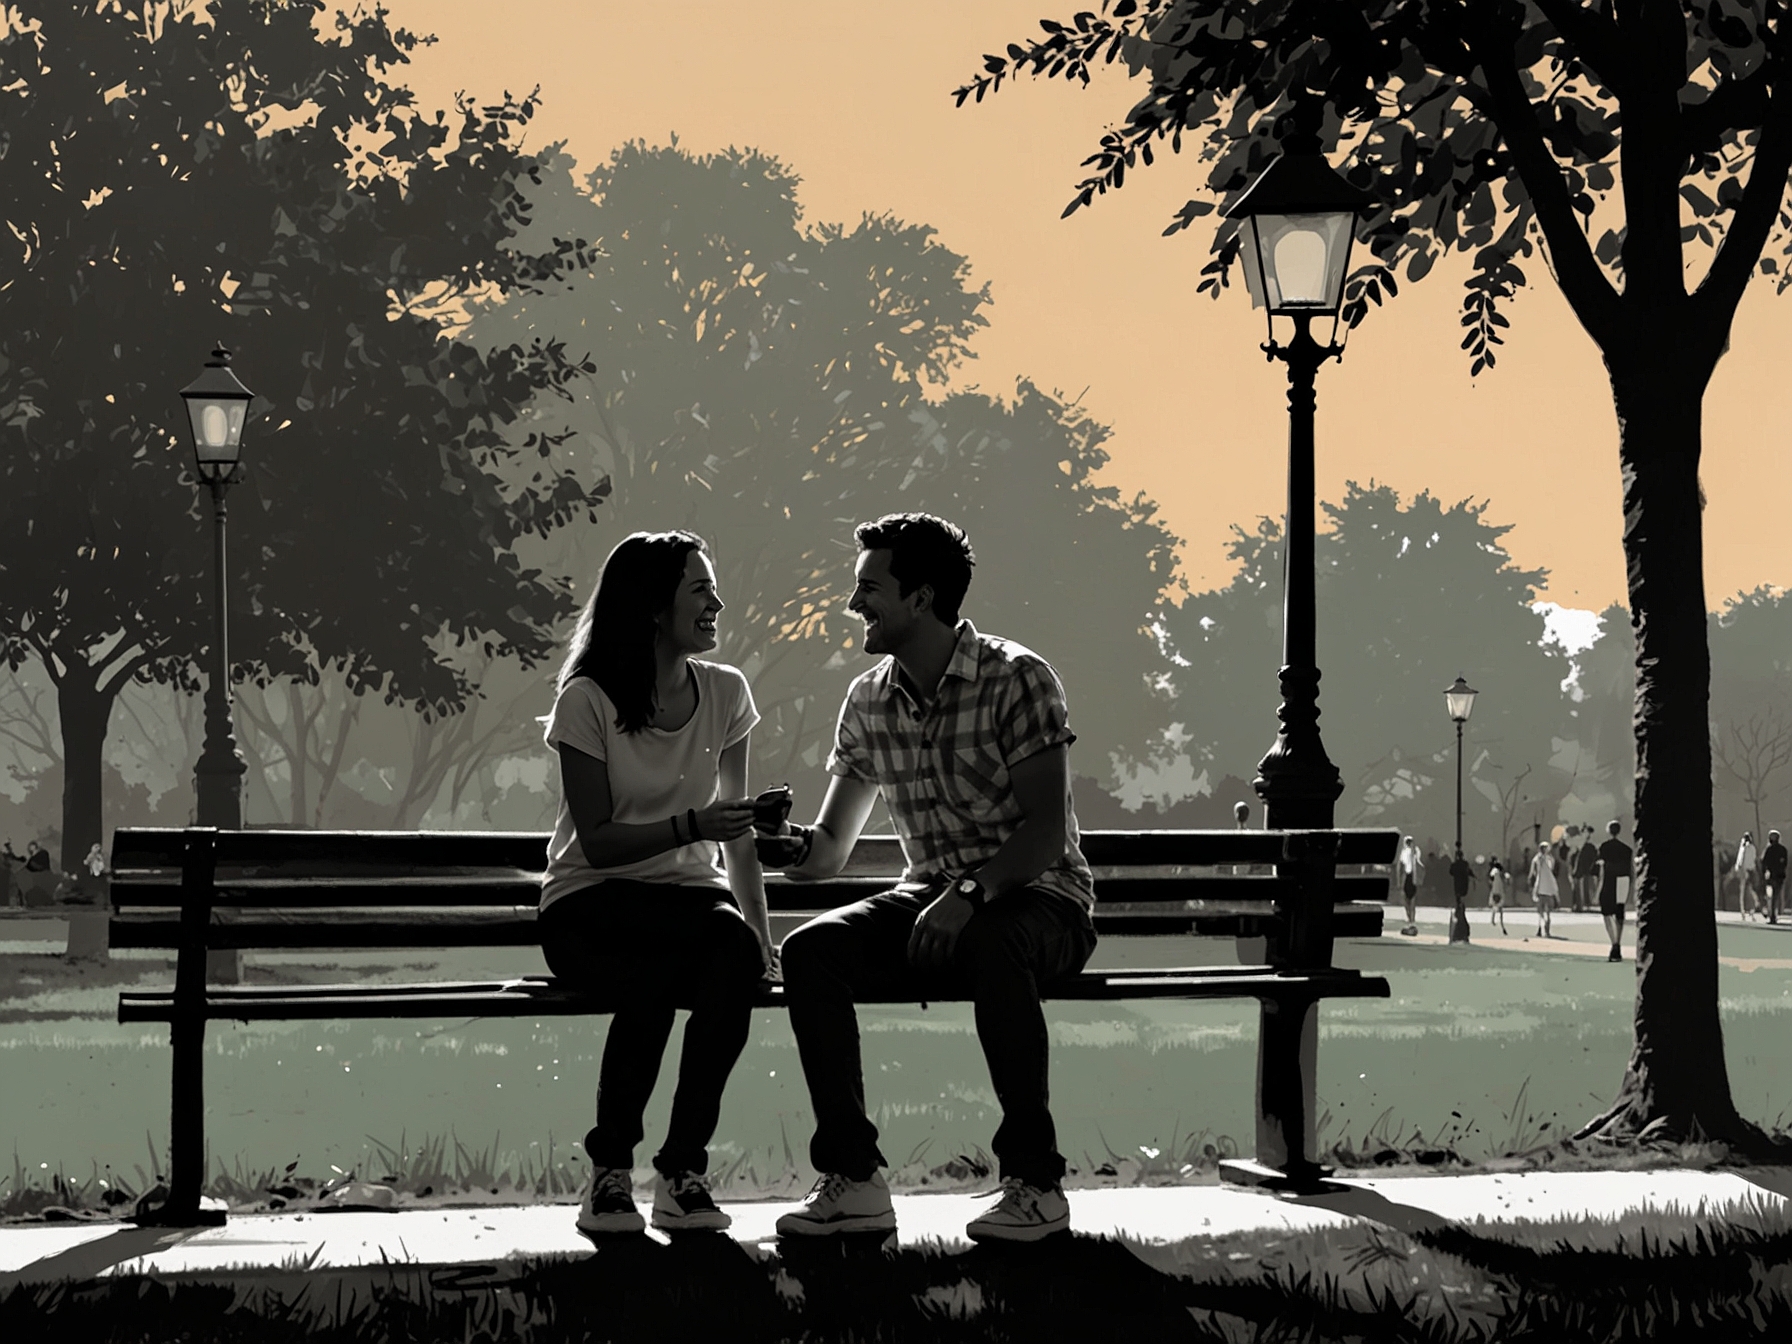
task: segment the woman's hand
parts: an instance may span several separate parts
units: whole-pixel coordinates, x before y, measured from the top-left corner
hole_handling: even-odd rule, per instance
[[[695,812],[699,835],[686,837],[687,841],[724,842],[736,839],[746,834],[753,828],[753,799],[740,798],[719,800],[708,807]],[[680,818],[681,829],[688,819]]]

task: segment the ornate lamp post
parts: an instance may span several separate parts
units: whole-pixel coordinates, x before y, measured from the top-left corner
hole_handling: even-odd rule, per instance
[[[1303,98],[1283,128],[1282,151],[1228,210],[1242,235],[1247,287],[1266,311],[1266,356],[1288,365],[1290,426],[1284,561],[1283,649],[1278,733],[1252,785],[1265,804],[1265,826],[1272,830],[1330,830],[1343,780],[1324,749],[1318,726],[1314,549],[1314,381],[1318,365],[1343,353],[1335,340],[1355,220],[1373,204],[1373,197],[1347,183],[1324,159],[1317,130],[1319,104]],[[1317,1000],[1264,1000],[1260,1012],[1256,1160],[1223,1163],[1225,1179],[1280,1188],[1311,1188],[1327,1171],[1315,1161]],[[1240,956],[1278,964],[1291,940],[1330,939],[1329,917],[1300,917],[1270,933],[1266,940],[1239,940]],[[1326,344],[1321,346],[1310,333],[1314,318],[1332,320]],[[1308,863],[1291,851],[1276,869],[1291,876]],[[1302,1060],[1296,1077],[1271,1067],[1279,1057]],[[1277,318],[1293,324],[1287,344],[1276,341]]]
[[[1324,160],[1318,135],[1307,123],[1281,139],[1284,148],[1226,213],[1240,222],[1248,288],[1265,308],[1269,339],[1262,349],[1288,366],[1290,419],[1286,525],[1280,727],[1275,743],[1261,762],[1253,787],[1266,804],[1266,827],[1330,829],[1343,780],[1323,747],[1318,726],[1314,553],[1314,381],[1319,365],[1343,353],[1335,340],[1355,220],[1373,204],[1373,196],[1349,184]],[[1326,344],[1321,346],[1310,333],[1314,318],[1332,320]],[[1293,330],[1287,345],[1276,341],[1275,318],[1290,319]],[[1294,118],[1310,124],[1316,109],[1303,105]]]
[[[220,344],[198,377],[179,392],[186,405],[198,476],[209,486],[214,504],[215,637],[205,700],[205,742],[194,770],[197,824],[239,830],[242,819],[242,782],[246,767],[233,735],[229,673],[226,577],[226,490],[241,478],[241,436],[253,394],[230,369],[230,352]]]
[[[1444,691],[1447,712],[1455,724],[1457,740],[1456,819],[1454,860],[1451,867],[1455,898],[1449,941],[1453,943],[1471,941],[1464,903],[1467,887],[1468,867],[1463,853],[1462,834],[1462,792],[1463,726],[1470,717],[1477,692],[1459,675],[1453,684]]]

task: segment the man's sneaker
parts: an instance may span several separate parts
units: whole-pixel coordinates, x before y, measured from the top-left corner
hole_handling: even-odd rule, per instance
[[[1610,950],[1608,957],[1608,962],[1618,962],[1622,961],[1622,956],[1620,946],[1614,945]]]
[[[858,1232],[893,1232],[897,1224],[890,1192],[882,1173],[876,1170],[868,1180],[856,1181],[838,1173],[822,1173],[799,1208],[777,1219],[776,1230],[779,1236],[821,1236]]]
[[[665,1230],[724,1230],[731,1225],[731,1218],[714,1203],[706,1178],[694,1172],[679,1172],[669,1176],[663,1173],[657,1174],[651,1218],[653,1227]]]
[[[1002,1183],[999,1201],[989,1210],[968,1224],[966,1233],[975,1241],[991,1240],[1025,1242],[1036,1241],[1068,1228],[1070,1219],[1068,1201],[1058,1185],[1043,1187],[1032,1185],[1018,1178],[1007,1178]]]
[[[633,1201],[632,1174],[628,1168],[593,1167],[575,1224],[580,1232],[591,1234],[643,1232],[645,1224]]]

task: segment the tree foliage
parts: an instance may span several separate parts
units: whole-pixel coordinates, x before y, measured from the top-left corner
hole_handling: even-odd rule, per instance
[[[1032,644],[1055,664],[1069,688],[1081,771],[1105,779],[1112,755],[1140,749],[1155,723],[1147,682],[1162,662],[1145,629],[1171,584],[1174,541],[1147,502],[1098,483],[1108,430],[1079,408],[1024,381],[1006,402],[977,391],[942,391],[983,325],[988,292],[968,287],[966,260],[939,243],[932,227],[869,214],[856,225],[802,225],[795,174],[776,160],[749,149],[699,157],[673,145],[625,144],[580,185],[568,160],[555,164],[534,198],[539,230],[597,240],[591,264],[552,290],[495,303],[474,320],[470,337],[504,345],[523,332],[549,333],[589,367],[569,402],[540,415],[612,480],[611,505],[596,528],[567,531],[553,565],[589,586],[607,549],[630,530],[688,526],[712,542],[725,602],[718,656],[747,670],[765,722],[755,734],[755,778],[798,779],[815,798],[845,684],[865,665],[855,652],[859,623],[844,611],[852,586],[854,524],[891,510],[928,509],[966,525],[980,558],[965,612],[984,629]]]
[[[321,0],[216,0],[206,7],[150,2],[141,6],[21,4],[0,19],[7,261],[0,291],[0,580],[0,649],[12,666],[39,659],[57,684],[66,759],[64,862],[99,837],[99,758],[117,689],[133,676],[193,687],[212,638],[209,524],[185,462],[176,390],[192,377],[212,341],[225,340],[264,414],[247,429],[248,479],[232,494],[231,642],[235,677],[312,679],[334,667],[356,694],[371,690],[440,714],[464,704],[472,685],[429,647],[440,634],[540,659],[572,601],[563,585],[517,562],[517,539],[550,531],[595,505],[602,487],[563,470],[518,480],[507,460],[552,454],[550,439],[514,442],[505,428],[538,393],[559,388],[579,372],[552,343],[527,340],[483,351],[447,335],[457,307],[472,295],[537,286],[582,258],[567,239],[530,253],[509,242],[528,217],[521,186],[538,166],[519,146],[532,98],[426,116],[391,75],[419,40],[364,10],[317,34]]]
[[[1328,525],[1315,539],[1321,726],[1328,752],[1346,781],[1338,812],[1341,824],[1395,824],[1423,835],[1450,836],[1454,822],[1454,733],[1440,693],[1460,672],[1482,691],[1467,730],[1468,826],[1464,843],[1485,849],[1494,843],[1492,812],[1504,779],[1528,767],[1546,774],[1565,708],[1559,687],[1567,666],[1556,648],[1543,646],[1544,623],[1532,605],[1547,573],[1513,564],[1501,540],[1511,527],[1486,519],[1487,504],[1463,500],[1447,506],[1426,491],[1406,502],[1392,488],[1372,482],[1365,487],[1349,481],[1341,501],[1320,503]],[[1262,518],[1253,532],[1235,526],[1228,555],[1239,566],[1229,585],[1196,594],[1163,620],[1173,647],[1186,665],[1172,673],[1178,718],[1211,774],[1249,778],[1274,738],[1281,623],[1281,528]]]

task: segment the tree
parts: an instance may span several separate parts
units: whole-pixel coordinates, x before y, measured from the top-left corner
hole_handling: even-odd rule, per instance
[[[1461,672],[1482,689],[1466,737],[1472,765],[1465,782],[1499,792],[1477,773],[1498,771],[1494,760],[1546,760],[1561,717],[1562,659],[1540,644],[1545,624],[1530,605],[1547,572],[1518,568],[1503,547],[1509,525],[1488,521],[1486,504],[1462,500],[1448,507],[1425,491],[1406,503],[1391,487],[1348,482],[1341,502],[1320,502],[1329,527],[1315,538],[1317,634],[1320,653],[1322,734],[1347,784],[1338,804],[1339,819],[1350,824],[1397,824],[1418,834],[1454,831],[1454,734],[1440,692]],[[1280,526],[1262,518],[1253,533],[1235,525],[1229,555],[1240,566],[1228,586],[1194,595],[1161,622],[1183,665],[1170,674],[1184,728],[1212,772],[1248,778],[1273,737],[1281,612]]]
[[[1097,483],[1108,431],[1081,409],[1024,381],[1006,402],[976,391],[941,391],[981,326],[988,293],[967,288],[967,261],[939,243],[930,227],[883,216],[803,227],[793,171],[753,149],[696,156],[674,144],[621,146],[580,185],[564,156],[549,166],[533,197],[533,234],[597,239],[592,262],[554,287],[491,304],[475,316],[468,339],[501,347],[528,333],[548,333],[588,366],[569,403],[543,406],[515,432],[551,431],[590,446],[614,486],[602,526],[563,533],[540,563],[588,589],[608,548],[631,530],[690,527],[711,542],[726,610],[717,657],[746,671],[764,721],[754,736],[754,779],[792,781],[817,800],[840,701],[850,678],[866,665],[855,653],[859,624],[844,611],[852,587],[853,523],[893,510],[929,509],[965,524],[980,558],[964,612],[981,626],[1039,648],[1069,687],[1080,771],[1106,777],[1113,757],[1142,747],[1155,724],[1146,681],[1163,663],[1145,629],[1172,583],[1174,537],[1156,520],[1152,504]]]
[[[517,143],[535,108],[528,98],[426,119],[388,75],[418,42],[377,12],[337,17],[333,39],[313,31],[323,0],[216,0],[207,7],[150,0],[141,7],[22,4],[0,19],[0,93],[7,147],[0,164],[10,241],[0,305],[0,650],[12,668],[39,659],[56,686],[65,764],[63,862],[71,865],[100,834],[100,762],[114,700],[133,677],[193,690],[212,636],[209,527],[183,462],[173,398],[211,342],[224,337],[261,400],[247,480],[232,493],[232,676],[312,681],[334,668],[356,696],[371,690],[439,715],[463,705],[473,687],[429,646],[440,635],[540,659],[572,602],[565,586],[518,562],[513,545],[594,508],[602,482],[557,466],[520,482],[497,471],[512,456],[551,457],[550,438],[514,443],[502,431],[535,396],[577,375],[554,345],[529,340],[482,352],[445,334],[467,296],[538,285],[584,257],[569,239],[532,254],[510,245],[528,215],[519,187],[539,166]]]
[[[1612,1105],[1579,1132],[1608,1138],[1709,1136],[1755,1152],[1770,1148],[1760,1129],[1736,1113],[1722,1050],[1711,873],[1712,801],[1699,477],[1702,399],[1746,285],[1758,271],[1785,289],[1792,228],[1781,208],[1792,160],[1792,18],[1784,4],[1714,0],[1293,0],[1272,6],[1233,0],[1104,0],[1101,13],[1042,23],[1045,35],[990,57],[957,99],[980,98],[1020,71],[1089,82],[1091,65],[1122,59],[1149,83],[1122,128],[1106,133],[1066,213],[1123,184],[1128,168],[1153,162],[1153,143],[1197,138],[1209,197],[1189,202],[1166,232],[1187,227],[1250,182],[1275,150],[1278,122],[1299,104],[1323,103],[1322,141],[1349,150],[1347,176],[1379,202],[1365,227],[1372,258],[1349,287],[1351,322],[1395,292],[1399,269],[1416,282],[1445,251],[1473,252],[1462,315],[1474,372],[1492,366],[1508,320],[1499,308],[1528,279],[1520,263],[1541,247],[1556,282],[1606,362],[1619,423],[1629,606],[1636,636],[1635,688],[1638,980],[1634,1048]],[[1203,289],[1226,287],[1240,244],[1234,222],[1221,223]],[[1706,260],[1705,275],[1688,289],[1692,261]]]

